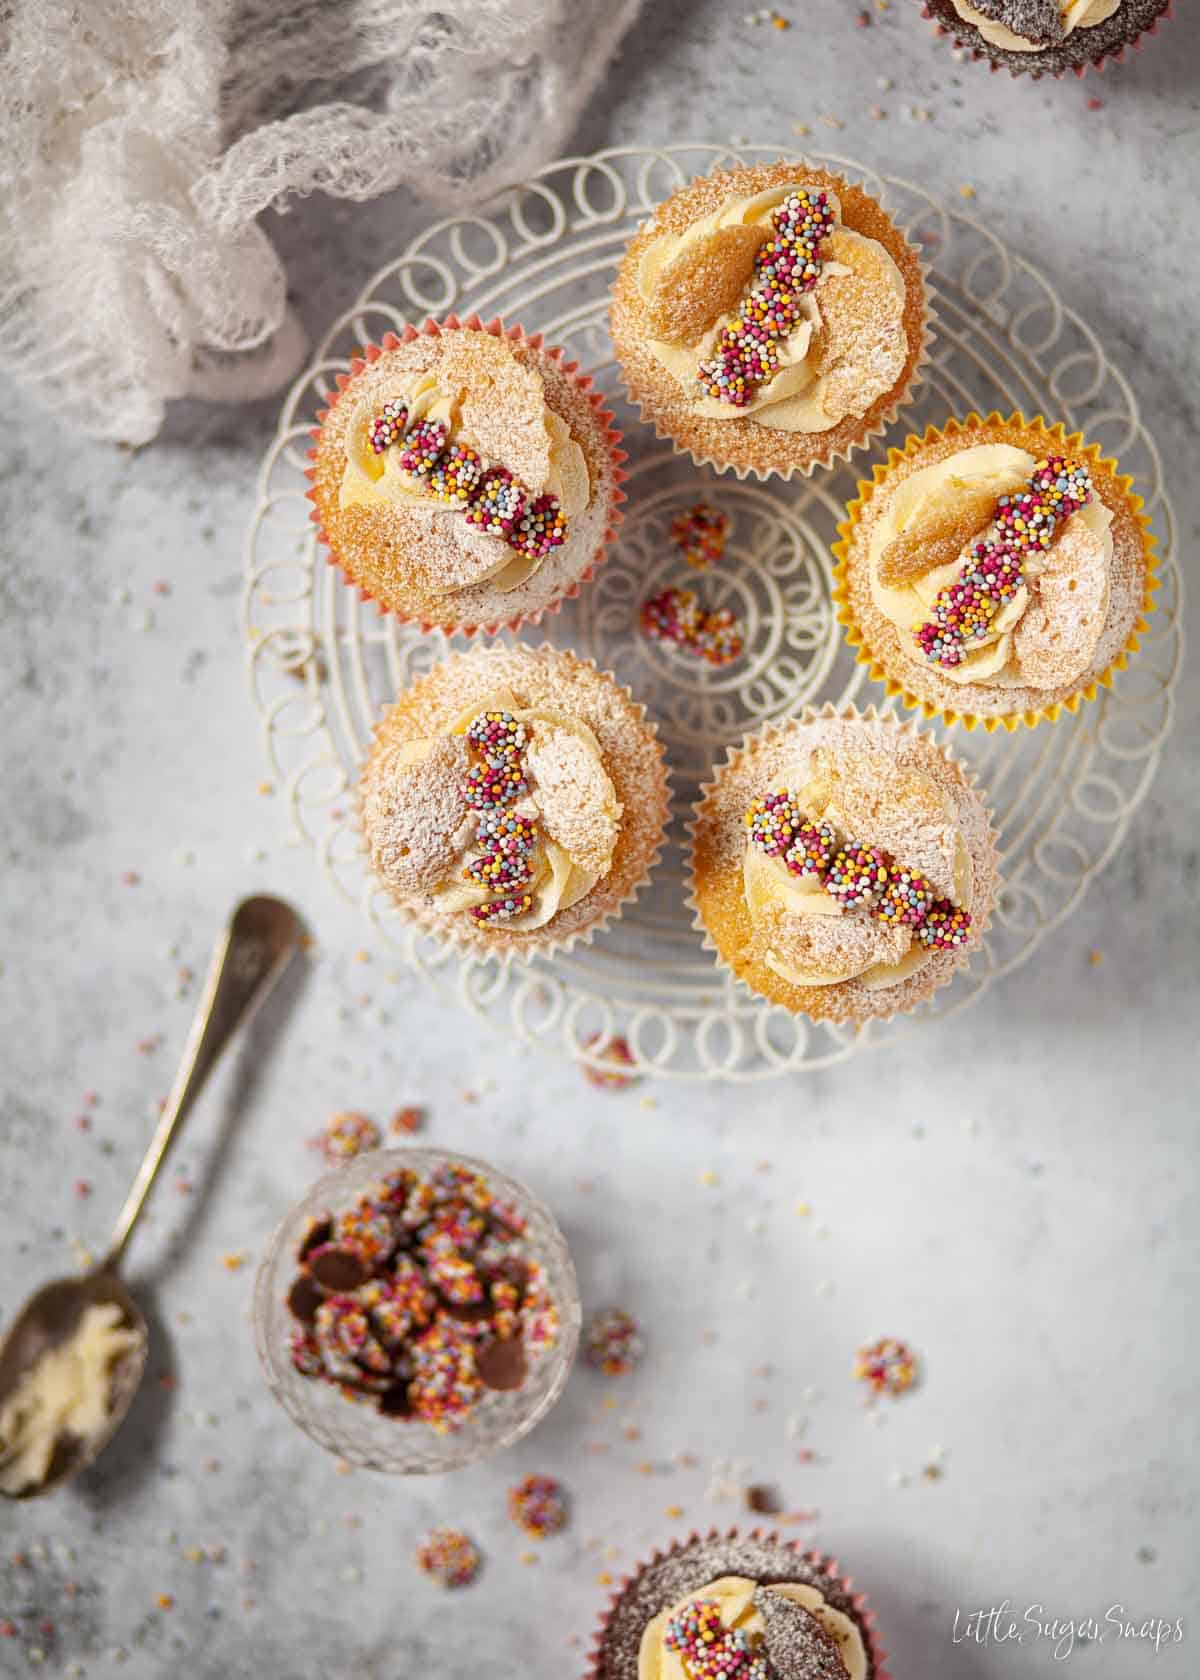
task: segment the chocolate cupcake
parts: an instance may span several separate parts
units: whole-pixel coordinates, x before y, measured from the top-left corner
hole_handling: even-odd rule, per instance
[[[856,1024],[912,1009],[950,979],[982,937],[998,891],[995,840],[985,804],[964,769],[933,738],[894,718],[828,706],[781,725],[768,725],[735,749],[703,790],[693,827],[691,902],[706,941],[742,983],[767,1001],[815,1020]]]
[[[559,351],[500,323],[452,317],[368,347],[337,382],[339,392],[314,433],[311,497],[321,537],[345,575],[364,597],[401,619],[453,633],[535,622],[579,588],[605,554],[619,515],[624,454],[597,391]]]
[[[838,532],[835,598],[860,662],[906,704],[943,720],[991,730],[1050,721],[1096,695],[1136,648],[1152,607],[1154,542],[1131,480],[1094,445],[1038,418],[990,414],[985,421],[977,413],[910,438],[860,488]]]
[[[401,696],[379,724],[359,788],[361,824],[372,866],[405,916],[444,939],[482,954],[517,955],[566,946],[591,935],[639,891],[658,856],[667,814],[667,783],[662,746],[643,709],[611,677],[567,652],[519,646],[478,648],[445,661]]]
[[[924,0],[923,14],[937,22],[941,31],[950,35],[957,46],[969,49],[975,59],[986,59],[994,69],[1006,68],[1011,74],[1060,77],[1069,72],[1079,75],[1112,59],[1118,60],[1170,13],[1172,0]]]
[[[887,1680],[886,1658],[863,1594],[854,1591],[834,1560],[813,1552],[803,1553],[775,1535],[710,1532],[655,1555],[620,1586],[600,1624],[586,1680],[668,1680],[673,1674],[698,1672],[701,1655],[709,1665],[702,1672],[760,1674],[773,1680]]]
[[[919,375],[928,337],[928,297],[919,257],[884,209],[861,188],[801,162],[784,162],[720,171],[677,190],[630,242],[618,273],[611,312],[612,338],[625,385],[645,420],[697,461],[746,476],[805,474],[845,457],[891,423]]]

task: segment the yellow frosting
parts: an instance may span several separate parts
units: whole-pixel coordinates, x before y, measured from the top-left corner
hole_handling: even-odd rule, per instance
[[[958,576],[965,548],[953,562],[931,570],[898,588],[881,583],[879,573],[883,553],[894,537],[933,518],[949,494],[965,485],[999,496],[1023,486],[1038,461],[1033,454],[1006,444],[987,444],[959,451],[907,477],[897,488],[873,530],[869,553],[869,578],[872,600],[877,610],[900,630],[911,634],[928,619],[935,596]],[[1031,591],[1024,585],[993,619],[988,635],[972,642],[959,666],[937,668],[940,675],[953,683],[1015,688],[1031,683],[1014,648],[1014,633],[1030,605]],[[1111,511],[1096,497],[1066,521],[1060,533],[1090,534],[1093,564],[1110,569],[1112,557]],[[1039,555],[1026,558],[1023,575],[1033,581],[1045,568],[1045,558]],[[1108,603],[1105,598],[1104,610],[1096,615],[1094,643],[1099,637]]]
[[[657,1615],[645,1628],[639,1650],[638,1680],[692,1680],[679,1653],[667,1649],[663,1641],[669,1621],[689,1604],[701,1599],[717,1602],[724,1627],[744,1631],[751,1641],[763,1637],[765,1623],[753,1600],[758,1584],[751,1579],[729,1576],[713,1581]],[[849,1680],[867,1680],[867,1657],[860,1630],[851,1618],[829,1604],[818,1589],[805,1583],[774,1582],[769,1589],[807,1609],[836,1642]]]
[[[420,420],[439,421],[450,427],[454,440],[479,450],[479,444],[460,420],[463,391],[448,394],[439,387],[435,374],[424,374],[363,402],[352,418],[346,437],[346,461],[339,492],[339,506],[344,509],[354,505],[411,504],[450,518],[462,519],[462,511],[437,501],[423,481],[403,471],[399,465],[400,449],[392,447],[376,455],[370,443],[370,425],[386,400],[400,399],[407,405],[410,423]],[[568,522],[588,508],[591,492],[587,459],[563,418],[546,406],[541,416],[549,441],[549,470],[545,484],[524,486],[533,497],[548,494],[557,499]],[[479,574],[475,582],[486,581],[499,592],[511,591],[526,581],[541,564],[540,558],[518,554],[498,537],[486,538],[497,550],[494,570]]]
[[[549,923],[555,915],[579,901],[608,873],[619,832],[622,807],[604,764],[596,737],[587,725],[550,707],[521,708],[508,690],[498,690],[473,703],[451,724],[450,733],[464,733],[474,718],[487,711],[508,711],[528,727],[533,740],[552,731],[563,731],[583,744],[588,771],[587,806],[593,841],[586,854],[566,843],[567,825],[561,824],[546,791],[533,779],[532,792],[509,808],[516,814],[539,822],[539,839],[534,858],[535,878],[522,890],[531,893],[534,905],[526,915],[503,920],[504,930],[531,931]],[[432,905],[440,914],[460,914],[499,895],[462,877],[463,868],[477,852],[474,845],[475,824],[473,820],[464,829],[454,866],[433,889]],[[434,742],[428,739],[410,742],[397,757],[397,767],[418,762],[428,754]]]
[[[770,857],[748,840],[743,860],[743,894],[752,922],[760,922],[768,910],[782,909],[789,917],[841,917],[866,913],[845,910],[815,878],[800,878],[790,872],[781,857]],[[798,986],[824,986],[855,978],[869,990],[884,990],[896,985],[923,966],[934,955],[904,929],[898,942],[905,947],[897,960],[863,964],[856,972],[836,974],[789,964],[778,952],[768,949],[763,960],[780,977]],[[970,909],[973,873],[969,850],[956,824],[956,814],[949,799],[940,795],[926,777],[915,778],[927,797],[941,804],[954,843],[953,902]],[[818,778],[802,787],[795,803],[812,820],[823,819],[840,832],[847,832],[849,823]]]
[[[813,434],[830,430],[851,410],[833,396],[826,376],[816,374],[811,358],[814,336],[820,329],[822,278],[849,274],[867,252],[881,264],[893,291],[896,334],[901,334],[906,293],[903,275],[881,245],[839,225],[831,237],[835,258],[825,261],[816,285],[800,301],[801,320],[792,334],[778,342],[779,370],[746,405],[739,407],[705,395],[695,397],[691,410],[700,417],[721,421],[749,417],[771,430]],[[773,211],[797,187],[795,182],[748,197],[732,197],[715,212],[695,222],[681,235],[664,234],[647,246],[638,273],[639,292],[649,301],[659,274],[684,250],[695,246],[721,228],[742,224],[767,224]],[[711,354],[727,321],[717,321],[694,345],[684,345],[654,338],[647,341],[649,350],[686,391],[697,387],[697,365]],[[853,412],[864,413],[882,392],[863,382]],[[840,204],[834,192],[826,193],[834,215],[840,218]]]
[[[1016,52],[1032,52],[1044,50],[1045,45],[1020,36],[1003,24],[987,17],[967,0],[952,0],[960,19],[976,27],[989,44],[1001,49]],[[1060,10],[1065,34],[1069,35],[1077,28],[1090,28],[1106,20],[1116,12],[1122,0],[1060,0]]]
[[[111,1368],[119,1356],[137,1347],[139,1337],[123,1325],[120,1308],[114,1304],[93,1304],[86,1309],[71,1340],[44,1353],[22,1377],[11,1397],[0,1411],[0,1491],[12,1495],[43,1483],[49,1471],[57,1443],[66,1436],[85,1441],[99,1433],[109,1416],[111,1396]]]

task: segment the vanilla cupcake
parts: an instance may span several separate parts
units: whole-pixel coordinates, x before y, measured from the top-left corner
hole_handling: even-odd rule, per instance
[[[973,727],[1032,725],[1092,698],[1137,645],[1154,586],[1152,539],[1131,481],[1095,447],[1040,420],[973,415],[908,440],[902,452],[892,451],[850,507],[834,551],[838,559],[835,595],[861,661],[909,706]]]
[[[378,726],[359,787],[360,819],[372,867],[405,915],[437,936],[482,953],[519,954],[569,945],[613,918],[641,887],[657,857],[667,816],[667,780],[662,747],[641,706],[608,675],[570,654],[545,647],[482,647],[450,658],[400,696]]]
[[[919,257],[881,206],[858,186],[800,162],[785,162],[721,171],[676,190],[630,243],[618,273],[611,312],[612,341],[629,395],[655,430],[700,462],[758,476],[802,474],[846,456],[893,420],[917,377],[927,341],[928,300]]]
[[[978,943],[989,919],[998,886],[995,841],[986,807],[964,770],[932,737],[895,718],[828,706],[780,726],[769,725],[732,752],[703,791],[693,827],[691,901],[707,943],[749,990],[790,1011],[821,1021],[858,1023],[911,1009],[949,979]]]
[[[339,381],[333,405],[321,414],[309,473],[320,536],[351,583],[367,598],[402,619],[451,632],[534,622],[578,588],[603,557],[617,521],[624,454],[598,394],[562,353],[499,323],[450,318],[368,347]]]
[[[925,0],[924,13],[977,59],[986,59],[994,69],[1007,68],[1011,74],[1059,77],[1069,72],[1079,75],[1111,58],[1118,59],[1171,11],[1171,0]]]
[[[804,1553],[775,1535],[712,1532],[655,1555],[620,1586],[600,1624],[586,1680],[677,1680],[702,1673],[772,1677],[776,1680],[887,1680],[886,1657],[865,1599],[842,1574],[836,1561],[814,1552]]]

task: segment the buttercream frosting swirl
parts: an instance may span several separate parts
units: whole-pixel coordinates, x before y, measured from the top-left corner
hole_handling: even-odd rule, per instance
[[[823,195],[837,223],[822,245],[822,264],[814,284],[795,299],[795,326],[773,344],[775,373],[756,387],[750,400],[737,405],[705,393],[698,376],[701,365],[709,361],[752,276],[755,254],[772,232],[772,215],[791,195],[804,190],[803,179],[747,197],[737,195],[678,235],[663,233],[646,248],[636,279],[653,330],[665,329],[647,340],[649,350],[686,391],[695,392],[691,410],[699,417],[722,421],[748,416],[769,429],[801,434],[829,431],[849,414],[861,415],[900,378],[908,351],[903,322],[906,295],[903,276],[884,246],[840,224],[841,204],[832,190]]]
[[[1106,621],[1112,558],[1111,511],[1095,496],[1061,523],[1048,550],[1025,555],[1020,586],[991,620],[986,632],[965,644],[958,664],[938,664],[939,675],[954,683],[1002,687],[1051,688],[1077,680],[1087,669]],[[896,487],[872,532],[868,559],[871,596],[876,609],[905,635],[914,657],[923,657],[916,638],[941,593],[956,582],[972,547],[996,528],[991,516],[999,499],[1020,490],[1039,463],[1031,453],[1007,444],[984,444],[956,452],[913,473]]]
[[[952,0],[956,12],[963,21],[975,27],[986,42],[999,49],[1015,52],[1035,52],[1043,50],[1049,43],[1024,37],[1003,23],[986,15],[968,0]],[[1117,11],[1122,0],[1058,0],[1061,19],[1061,38],[1067,37],[1077,29],[1088,29],[1105,21]]]
[[[750,1578],[726,1575],[711,1582],[656,1615],[645,1627],[638,1655],[638,1680],[695,1680],[697,1671],[672,1637],[671,1628],[698,1607],[713,1606],[712,1621],[734,1635],[739,1635],[750,1653],[760,1655],[766,1648],[767,1623],[756,1599],[764,1590],[783,1598],[809,1614],[836,1648],[848,1680],[867,1680],[868,1660],[861,1632],[851,1616],[829,1604],[818,1587],[798,1582],[774,1582],[765,1590]],[[711,1630],[719,1637],[715,1624]]]

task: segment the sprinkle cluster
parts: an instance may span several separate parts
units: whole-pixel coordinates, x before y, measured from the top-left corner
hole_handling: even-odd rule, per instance
[[[707,610],[702,608],[694,591],[671,586],[644,601],[641,610],[642,631],[650,638],[669,642],[717,667],[727,665],[740,656],[744,645],[741,628],[731,608]]]
[[[479,759],[469,769],[464,792],[468,804],[477,814],[475,852],[463,869],[463,878],[495,894],[488,901],[470,907],[469,914],[479,924],[511,919],[529,913],[534,901],[528,889],[536,874],[537,823],[510,808],[529,793],[524,754],[530,736],[526,726],[507,711],[489,711],[477,715],[467,728],[466,738]]]
[[[663,1637],[664,1648],[678,1654],[689,1680],[774,1680],[774,1671],[758,1640],[752,1641],[744,1630],[726,1627],[722,1619],[719,1605],[716,1600],[696,1599],[687,1603],[668,1621]]]
[[[516,1524],[531,1538],[540,1539],[561,1531],[567,1524],[567,1508],[565,1495],[560,1483],[555,1478],[530,1474],[511,1489],[508,1496],[509,1513]]]
[[[316,1143],[331,1166],[352,1158],[363,1151],[377,1148],[382,1140],[378,1126],[366,1115],[352,1111],[339,1111],[330,1117]]]
[[[713,355],[701,362],[696,373],[705,395],[742,408],[752,401],[758,387],[771,379],[779,368],[779,343],[793,332],[800,318],[802,296],[814,287],[822,269],[820,245],[835,227],[836,218],[825,194],[799,189],[790,194],[771,216],[773,237],[760,248],[754,262],[754,279],[733,321],[722,330]]]
[[[529,1359],[558,1339],[558,1317],[541,1264],[526,1251],[525,1223],[518,1211],[496,1199],[485,1177],[451,1162],[426,1175],[404,1168],[373,1185],[350,1209],[314,1222],[301,1246],[288,1304],[297,1325],[291,1336],[291,1359],[299,1374],[336,1383],[348,1398],[373,1402],[384,1415],[420,1420],[440,1434],[461,1426],[487,1389],[520,1387]]]
[[[637,1062],[627,1039],[622,1035],[609,1036],[595,1031],[584,1040],[584,1048],[600,1066],[593,1065],[593,1060],[582,1062],[582,1071],[590,1084],[600,1089],[623,1089],[635,1083],[638,1077],[637,1072],[622,1071],[636,1068]]]
[[[856,1356],[855,1377],[868,1385],[873,1395],[887,1394],[894,1397],[904,1393],[916,1383],[918,1372],[918,1358],[902,1340],[886,1337],[860,1348]]]
[[[638,1320],[620,1308],[609,1308],[596,1312],[587,1323],[584,1340],[585,1353],[589,1363],[607,1375],[625,1375],[632,1371],[644,1352],[644,1342]]]
[[[417,1549],[417,1562],[420,1569],[444,1587],[453,1588],[469,1585],[473,1582],[480,1568],[480,1555],[475,1545],[464,1532],[446,1527],[441,1527],[433,1530]]]
[[[953,949],[966,943],[971,925],[970,912],[947,899],[938,899],[929,879],[895,861],[886,851],[837,836],[829,823],[807,819],[788,790],[780,789],[753,801],[744,816],[750,841],[768,856],[781,858],[791,874],[814,879],[847,911],[863,911],[888,924],[909,926],[918,942],[929,950]]]
[[[671,534],[688,564],[699,571],[721,560],[730,529],[730,517],[703,501],[696,504],[687,512],[676,515],[672,521]]]
[[[987,635],[997,614],[1015,597],[1021,586],[1026,558],[1049,548],[1059,525],[1091,500],[1093,489],[1086,466],[1068,457],[1050,456],[1038,463],[1024,489],[997,499],[993,516],[994,533],[973,544],[956,578],[935,596],[928,619],[916,630],[916,642],[929,662],[950,669],[962,663],[971,645]]]
[[[453,441],[447,423],[422,418],[409,427],[409,412],[402,400],[388,401],[368,425],[368,438],[376,455],[398,445],[400,469],[425,485],[436,501],[464,510],[467,523],[537,561],[565,542],[569,527],[557,498],[547,495],[534,498],[502,464],[486,463],[470,445]]]

